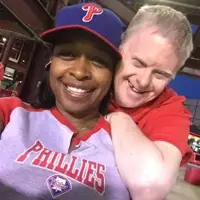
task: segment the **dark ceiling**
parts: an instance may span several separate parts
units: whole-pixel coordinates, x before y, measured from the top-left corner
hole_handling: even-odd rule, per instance
[[[0,20],[6,20],[15,21],[16,19],[12,16],[8,10],[6,10],[0,3]]]

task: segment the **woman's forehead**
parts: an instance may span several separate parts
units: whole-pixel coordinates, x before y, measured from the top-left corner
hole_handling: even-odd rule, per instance
[[[54,49],[54,55],[58,53],[68,53],[69,51],[78,54],[93,55],[97,56],[108,57],[111,59],[112,59],[109,48],[99,43],[88,39],[82,38],[78,38],[75,40],[71,40],[65,41],[65,42],[61,44],[57,44]]]

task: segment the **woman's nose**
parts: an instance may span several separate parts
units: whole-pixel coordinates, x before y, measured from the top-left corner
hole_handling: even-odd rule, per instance
[[[70,75],[74,76],[76,79],[80,81],[90,79],[91,77],[91,70],[90,61],[84,56],[82,56],[78,58],[77,59],[73,64],[73,65],[70,70]]]

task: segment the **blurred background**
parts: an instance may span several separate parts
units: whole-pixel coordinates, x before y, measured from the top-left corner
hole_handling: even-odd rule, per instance
[[[70,5],[85,2],[95,2],[115,12],[124,22],[127,25],[141,6],[145,4],[156,4],[167,5],[183,12],[189,19],[193,33],[194,51],[176,78],[170,83],[170,87],[174,89],[177,93],[186,97],[185,104],[193,114],[192,120],[191,133],[189,137],[188,142],[194,153],[191,163],[195,164],[195,169],[200,168],[200,0],[101,0],[91,1],[87,0],[83,1],[77,0],[0,0],[0,62],[4,68],[3,80],[0,83],[0,97],[7,96],[19,96],[24,102],[30,102],[34,100],[34,92],[39,85],[45,70],[44,66],[48,63],[51,53],[49,44],[43,42],[40,38],[40,33],[54,26],[54,19],[57,11],[61,8]],[[184,182],[184,174],[185,170],[181,170],[179,177],[179,181],[170,195],[168,199],[172,200],[196,200],[200,199],[200,188],[195,186],[189,185]],[[187,177],[195,176],[193,178],[200,176],[200,169],[197,176],[196,172],[186,172]]]

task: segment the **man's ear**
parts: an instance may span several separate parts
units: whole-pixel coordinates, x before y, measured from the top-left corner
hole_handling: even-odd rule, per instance
[[[119,69],[122,63],[122,60],[120,60],[117,65],[116,67],[116,71]]]
[[[117,65],[115,69],[115,73],[119,70],[122,64],[122,60],[120,60]]]

